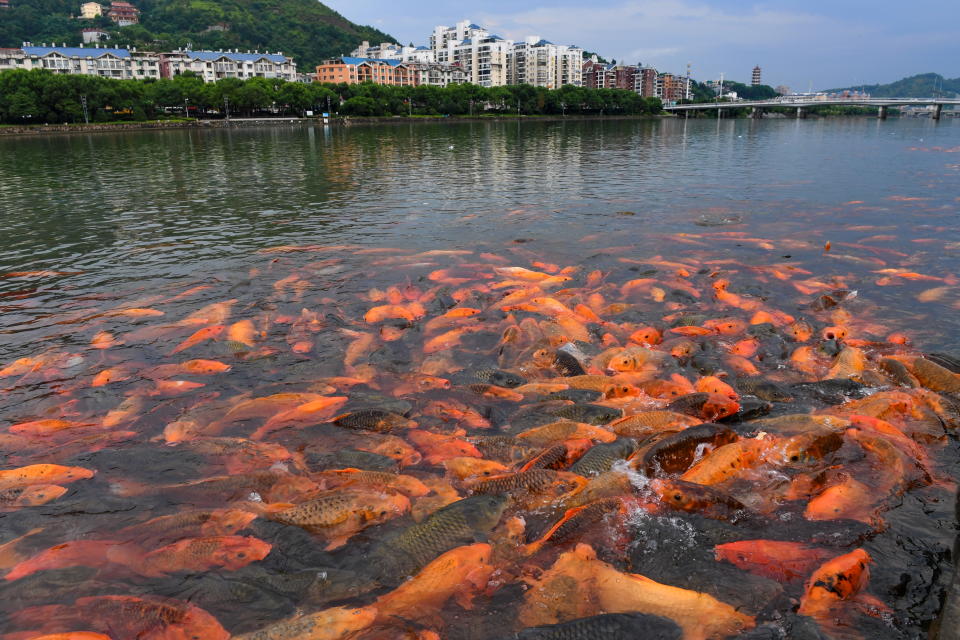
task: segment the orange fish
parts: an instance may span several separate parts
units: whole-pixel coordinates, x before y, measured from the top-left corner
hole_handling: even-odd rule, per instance
[[[250,436],[254,440],[259,440],[269,433],[273,431],[291,426],[305,426],[309,424],[318,424],[323,423],[334,417],[339,409],[347,402],[348,398],[344,396],[329,396],[308,402],[276,414]]]
[[[12,434],[31,436],[49,436],[86,427],[94,426],[93,423],[77,422],[67,420],[51,419],[45,419],[11,425],[7,431]]]
[[[188,538],[148,553],[135,569],[143,575],[155,577],[178,572],[189,572],[196,573],[218,568],[229,570],[236,570],[263,559],[271,552],[272,545],[254,537],[230,536],[214,536],[203,538]]]
[[[190,348],[205,341],[217,339],[227,328],[223,325],[212,325],[214,326],[205,327],[197,331],[183,342],[172,350],[169,355],[173,355]]]
[[[715,546],[715,556],[717,560],[731,563],[743,570],[781,582],[798,580],[809,575],[812,570],[820,565],[832,555],[829,551],[802,543],[765,540],[744,540]]]
[[[182,370],[188,373],[200,375],[212,375],[212,374],[229,372],[232,367],[224,363],[218,361],[197,359],[184,362],[179,365]]]
[[[490,544],[481,543],[455,548],[446,552],[428,564],[411,579],[393,591],[379,598],[374,605],[378,611],[377,619],[384,622],[400,619],[407,620],[431,620],[449,600],[454,599],[462,608],[471,609],[473,596],[486,589],[495,568],[491,563],[493,550]]]
[[[227,331],[227,340],[231,342],[241,344],[250,347],[254,347],[257,334],[253,323],[250,319],[245,319],[232,324]]]
[[[456,436],[439,434],[417,429],[411,429],[406,433],[407,437],[423,455],[423,461],[427,464],[441,464],[447,459],[459,457],[483,457],[474,445]]]
[[[864,549],[857,549],[849,553],[835,558],[824,563],[813,573],[807,582],[798,613],[814,617],[821,616],[843,601],[849,601],[858,595],[868,582],[870,576],[869,565],[873,560]]]
[[[41,571],[79,567],[101,568],[110,563],[135,565],[144,552],[134,545],[111,540],[76,540],[51,547],[18,564],[11,569],[4,578],[7,581],[15,581]]]
[[[189,603],[151,596],[140,597],[130,596],[107,595],[77,598],[71,605],[52,605],[33,607],[16,612],[10,619],[20,628],[44,629],[41,633],[54,632],[64,628],[81,628],[106,634],[112,638],[141,638],[145,640],[229,640],[230,635],[211,614]]]
[[[79,467],[71,467],[52,464],[37,464],[14,469],[0,471],[0,490],[37,485],[61,485],[91,478],[95,475],[95,471]]]

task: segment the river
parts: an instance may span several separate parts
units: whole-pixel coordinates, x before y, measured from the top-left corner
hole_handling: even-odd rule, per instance
[[[960,120],[838,118],[797,120],[589,120],[155,131],[0,138],[0,373],[0,428],[47,419],[68,422],[0,432],[0,469],[54,461],[96,471],[45,505],[0,510],[0,545],[37,528],[13,556],[0,553],[0,570],[66,541],[110,540],[109,532],[187,509],[219,507],[242,496],[225,492],[217,502],[174,501],[161,488],[211,477],[302,467],[264,452],[224,453],[222,437],[245,438],[269,415],[256,414],[217,431],[202,431],[244,400],[284,392],[344,396],[349,401],[321,419],[376,403],[417,420],[421,428],[470,438],[423,412],[450,394],[463,404],[464,375],[488,362],[541,380],[523,348],[504,356],[504,323],[545,314],[528,305],[497,310],[495,282],[513,277],[513,265],[571,279],[546,291],[592,308],[601,316],[582,346],[590,359],[647,323],[665,332],[678,315],[751,317],[760,306],[712,307],[710,283],[727,277],[733,291],[821,328],[845,322],[872,363],[884,355],[960,351],[960,224]],[[83,549],[84,560],[56,565],[0,587],[0,632],[86,629],[77,596],[169,597],[208,610],[232,633],[251,631],[294,612],[320,610],[295,588],[275,587],[288,572],[342,568],[412,521],[409,514],[362,532],[342,549],[326,552],[250,506],[259,519],[236,535],[260,537],[274,547],[265,560],[231,570],[224,564],[156,568],[157,561],[119,561],[115,549],[138,543],[141,555],[177,539],[137,538]],[[871,518],[871,530],[810,534],[844,536],[837,555],[863,546],[874,561],[868,592],[890,610],[850,613],[869,637],[918,638],[935,617],[949,576],[955,526],[949,478],[957,478],[960,459],[953,437],[907,430],[937,464],[938,481],[896,489]],[[639,515],[629,508],[626,549],[600,555],[611,565],[735,602],[766,631],[783,629],[804,591],[802,578],[783,587],[764,576],[733,596],[745,571],[703,559],[683,568],[686,550],[737,540],[736,523],[699,517]],[[517,628],[512,601],[524,596],[516,574],[499,593],[478,595],[469,612],[452,603],[404,630],[448,629],[444,638],[495,639]],[[483,322],[442,351],[451,360],[423,356],[424,321],[449,309],[435,306],[440,285],[451,303],[480,308]],[[297,418],[260,443],[330,454],[358,446]],[[173,351],[196,330],[230,327],[183,348],[183,356],[226,363],[231,369],[217,375],[179,370]],[[582,288],[592,271],[606,278],[605,301],[640,305],[610,325]],[[483,394],[475,405],[494,432],[509,432],[516,399]],[[426,291],[426,309],[382,324],[363,320],[370,307],[411,305]],[[397,381],[429,371],[454,385],[408,395]],[[785,384],[797,382],[788,357],[758,361],[761,373]],[[858,469],[871,459],[848,436],[833,463]],[[204,424],[182,441],[163,435],[168,424],[195,420]],[[365,606],[394,584],[351,598],[320,598],[324,603]],[[45,628],[31,607],[59,604],[60,622]],[[683,571],[669,570],[641,541],[655,539]],[[233,329],[244,318],[256,329],[246,348],[238,348]],[[407,471],[437,483],[443,468],[423,461]],[[810,303],[837,290],[844,316]],[[766,517],[795,517],[750,501],[741,486],[737,498]],[[100,630],[116,640],[144,632],[135,624]],[[890,333],[908,336],[903,353],[879,345]],[[831,403],[797,402],[795,412],[828,411]],[[512,563],[550,567],[556,554]],[[378,619],[381,637],[399,637],[397,627]],[[312,468],[309,473],[360,464],[354,459]],[[301,497],[280,492],[273,503],[297,503]],[[519,290],[542,277],[520,274]],[[869,377],[869,394],[888,388]],[[771,415],[790,413],[776,402]],[[129,409],[106,427],[102,420]]]

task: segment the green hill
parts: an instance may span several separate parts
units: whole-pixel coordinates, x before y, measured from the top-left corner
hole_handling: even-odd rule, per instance
[[[905,78],[889,84],[862,85],[828,90],[830,92],[840,92],[845,90],[856,91],[864,90],[872,96],[879,97],[929,98],[938,94],[943,97],[954,97],[960,95],[960,78],[947,79],[937,73],[926,73]]]
[[[314,0],[129,0],[141,10],[141,24],[118,28],[105,17],[90,21],[73,19],[84,0],[10,0],[11,8],[0,15],[0,47],[19,47],[23,42],[80,44],[82,27],[103,26],[111,33],[111,44],[130,45],[149,50],[166,50],[189,46],[196,48],[282,51],[295,59],[301,71],[309,71],[324,58],[347,53],[365,40],[373,42],[395,42],[394,38],[372,27],[356,25],[323,4]]]

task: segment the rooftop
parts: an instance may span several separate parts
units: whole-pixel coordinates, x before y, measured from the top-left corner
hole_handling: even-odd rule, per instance
[[[73,57],[84,58],[88,57],[97,58],[109,55],[120,58],[130,58],[131,56],[129,49],[113,48],[57,47],[29,46],[25,46],[21,48],[28,55],[41,57],[53,54],[58,54],[67,57]]]
[[[353,65],[358,65],[364,63],[376,63],[387,64],[391,66],[398,66],[405,63],[401,62],[403,61],[388,59],[365,58],[357,57],[343,57],[339,59],[343,61],[344,64]]]
[[[275,63],[282,63],[286,61],[286,57],[281,54],[255,53],[245,53],[226,51],[194,51],[188,50],[181,53],[195,60],[213,61],[225,58],[235,62],[252,62],[265,59]]]

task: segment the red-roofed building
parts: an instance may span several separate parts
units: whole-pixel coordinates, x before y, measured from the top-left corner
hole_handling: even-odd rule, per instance
[[[126,26],[140,23],[139,22],[140,11],[130,3],[121,1],[117,1],[111,3],[107,16],[114,22],[121,26]]]
[[[7,9],[10,7],[9,2],[9,0],[0,0],[0,9]]]

